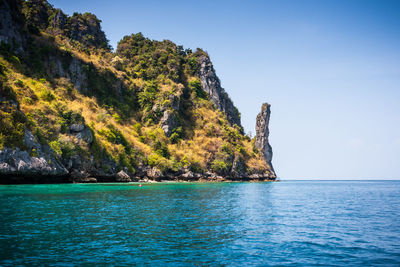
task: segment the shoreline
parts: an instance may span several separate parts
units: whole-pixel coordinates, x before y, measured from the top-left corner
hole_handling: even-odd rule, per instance
[[[73,178],[66,176],[59,177],[49,176],[0,176],[0,185],[20,185],[27,184],[25,185],[44,184],[112,184],[110,183],[119,184],[131,184],[172,183],[210,183],[245,182],[279,182],[279,179],[268,179],[270,178],[260,179],[249,178],[233,179],[223,178],[223,177],[216,179],[209,179],[201,177],[194,179],[158,179],[156,180],[147,178],[143,179],[126,180],[120,181],[114,179],[110,179],[110,177],[89,177],[84,179],[74,180]]]

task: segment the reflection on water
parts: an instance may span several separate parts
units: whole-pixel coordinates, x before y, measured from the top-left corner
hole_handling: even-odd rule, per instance
[[[132,184],[30,185],[0,186],[0,265],[23,265],[80,264],[98,264],[127,265],[147,263],[153,265],[206,265],[210,264],[225,265],[256,265],[295,264],[308,266],[315,264],[354,264],[358,265],[380,263],[397,266],[400,262],[400,224],[398,219],[400,182],[283,182],[278,183],[249,183],[147,184],[142,187]]]

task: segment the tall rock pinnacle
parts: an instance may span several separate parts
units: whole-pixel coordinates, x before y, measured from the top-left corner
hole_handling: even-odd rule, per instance
[[[262,106],[261,111],[257,116],[256,125],[256,136],[255,147],[261,151],[265,161],[268,163],[271,168],[271,171],[274,172],[274,170],[272,164],[272,158],[273,154],[271,145],[269,143],[269,128],[270,112],[271,114],[270,108],[270,104],[266,103],[265,102]]]

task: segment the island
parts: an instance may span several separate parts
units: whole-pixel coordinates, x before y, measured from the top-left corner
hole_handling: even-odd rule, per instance
[[[276,175],[272,165],[272,150],[268,140],[269,134],[270,104],[263,104],[256,122],[256,136],[252,138],[244,133],[239,112],[222,86],[207,52],[199,48],[194,51],[187,49],[168,40],[158,41],[149,39],[138,33],[125,36],[113,51],[101,27],[101,21],[92,13],[67,15],[44,0],[0,0],[0,184],[19,183],[117,182],[150,181],[265,181],[276,180]]]

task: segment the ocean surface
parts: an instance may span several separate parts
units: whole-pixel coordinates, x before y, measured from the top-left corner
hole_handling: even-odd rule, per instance
[[[136,184],[71,184],[49,185],[0,185],[0,266],[24,265],[28,266],[47,265],[63,266],[82,265],[102,266],[106,265],[123,266],[139,265],[164,266],[212,265],[247,266],[400,266],[400,181],[284,181],[272,183],[181,183],[145,184],[141,187]]]

